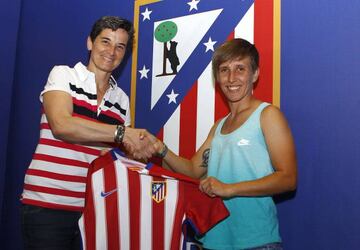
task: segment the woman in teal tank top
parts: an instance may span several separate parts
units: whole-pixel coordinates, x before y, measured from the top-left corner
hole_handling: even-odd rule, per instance
[[[179,157],[167,149],[166,145],[159,141],[157,145],[159,153],[168,168],[176,172],[182,173],[195,178],[201,178],[200,188],[203,192],[212,197],[218,196],[222,198],[230,213],[229,217],[219,223],[199,239],[206,249],[282,249],[276,210],[272,195],[295,190],[297,181],[297,167],[295,149],[292,135],[286,119],[280,110],[271,104],[260,101],[253,96],[253,87],[259,76],[259,56],[256,47],[244,39],[234,39],[224,43],[215,50],[212,62],[214,76],[230,108],[230,113],[214,125],[204,143],[190,160]]]

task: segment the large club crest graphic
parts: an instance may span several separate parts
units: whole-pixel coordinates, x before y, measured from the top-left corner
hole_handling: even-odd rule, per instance
[[[136,112],[135,123],[137,127],[145,127],[153,133],[157,133],[175,110],[195,82],[210,63],[214,46],[225,41],[253,3],[253,0],[245,0],[221,1],[209,0],[191,4],[181,1],[162,1],[140,6],[140,15],[138,21],[138,35],[136,89]],[[149,121],[149,117],[157,117]],[[176,35],[176,41],[172,40]]]

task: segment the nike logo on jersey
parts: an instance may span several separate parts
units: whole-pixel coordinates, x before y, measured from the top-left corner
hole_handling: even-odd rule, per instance
[[[113,193],[117,191],[117,188],[114,189],[110,191],[106,192],[101,191],[101,197],[105,198]]]
[[[238,141],[237,145],[239,146],[243,146],[250,145],[250,141],[246,139],[240,139],[242,140]]]

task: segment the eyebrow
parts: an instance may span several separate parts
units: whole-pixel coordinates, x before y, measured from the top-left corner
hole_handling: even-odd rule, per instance
[[[101,36],[100,39],[103,40],[111,41],[111,39],[105,36]],[[117,43],[117,45],[121,45],[126,47],[126,44],[121,42],[122,43]]]

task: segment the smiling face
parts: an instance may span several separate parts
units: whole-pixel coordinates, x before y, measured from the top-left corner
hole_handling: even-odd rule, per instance
[[[217,81],[228,102],[238,102],[242,100],[247,96],[251,96],[253,87],[253,83],[258,79],[259,71],[257,68],[254,72],[251,66],[251,61],[249,55],[248,57],[229,60],[224,62],[219,65],[216,76]]]
[[[129,38],[128,32],[121,28],[114,31],[110,29],[106,29],[102,30],[100,34],[96,37],[94,41],[91,41],[90,37],[88,38],[87,43],[87,47],[90,52],[90,58],[88,66],[89,70],[95,73],[100,71],[108,73],[111,73],[114,69],[118,67],[122,60],[125,54],[126,50],[126,46],[128,42]]]

